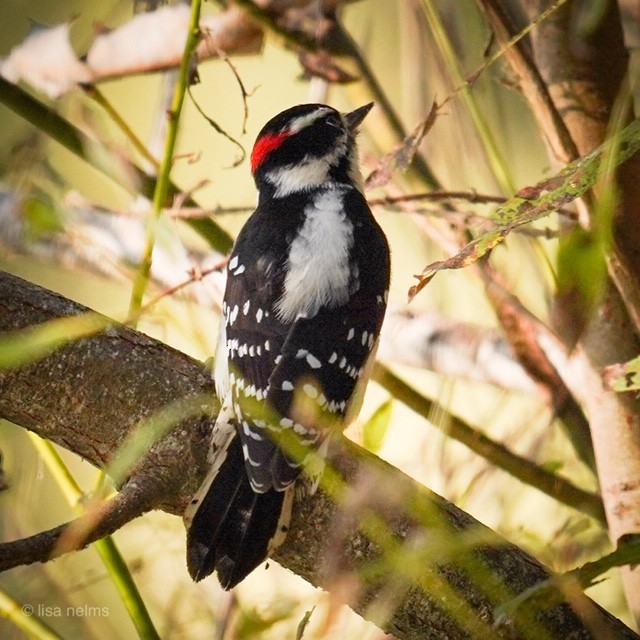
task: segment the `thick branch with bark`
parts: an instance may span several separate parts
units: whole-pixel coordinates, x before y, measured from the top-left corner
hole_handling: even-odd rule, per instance
[[[572,607],[566,602],[541,611],[522,606],[512,618],[494,628],[496,607],[548,576],[548,571],[530,556],[475,521],[472,517],[403,475],[400,471],[341,439],[332,454],[329,480],[314,497],[297,504],[288,539],[277,555],[277,561],[315,584],[327,589],[398,638],[510,638],[545,637],[555,638],[636,637],[631,631],[581,594],[571,596]],[[161,343],[129,329],[113,325],[101,333],[69,343],[34,364],[0,372],[0,416],[13,421],[72,450],[99,467],[111,462],[112,454],[141,420],[175,401],[212,392],[212,385],[201,364]],[[118,497],[105,504],[97,519],[99,531],[80,540],[82,544],[119,526],[153,507],[180,514],[204,474],[208,438],[212,427],[212,405],[205,404],[202,414],[176,425],[144,454],[130,473]],[[83,307],[11,275],[0,274],[0,331],[10,332],[86,311]],[[0,567],[5,569],[23,562],[45,561],[66,529],[58,528],[34,538],[0,544]]]

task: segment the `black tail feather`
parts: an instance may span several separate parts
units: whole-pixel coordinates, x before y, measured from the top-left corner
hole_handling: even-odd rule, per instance
[[[190,524],[187,534],[187,564],[190,575],[197,582],[216,570],[221,587],[229,590],[242,580],[267,557],[274,544],[274,540],[283,526],[283,510],[290,501],[285,500],[285,493],[272,490],[259,494],[253,491],[246,473],[240,439],[235,436],[227,451],[227,456],[197,509]],[[285,526],[289,514],[284,514]]]

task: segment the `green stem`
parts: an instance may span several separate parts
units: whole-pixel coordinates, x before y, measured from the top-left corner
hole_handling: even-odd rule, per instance
[[[126,608],[130,618],[136,629],[139,637],[143,640],[160,640],[160,636],[157,631],[125,561],[111,536],[107,536],[95,542],[94,546],[104,564],[108,568],[110,579],[114,584]]]
[[[37,617],[38,611],[31,604],[21,604],[15,600],[4,591],[0,589],[0,617],[6,618],[18,628],[23,631],[31,637],[38,640],[61,640],[62,637]]]
[[[158,162],[116,109],[103,93],[94,85],[83,85],[83,89],[88,96],[105,111],[110,118],[122,132],[131,143],[135,149],[146,162],[157,171],[158,167]]]
[[[147,224],[144,253],[133,286],[129,309],[129,315],[134,315],[139,312],[142,305],[142,300],[149,281],[152,259],[153,248],[155,244],[157,225],[168,196],[171,182],[170,178],[181,113],[187,88],[189,84],[194,52],[200,38],[199,23],[201,0],[192,0],[189,26],[183,54],[178,72],[177,80],[171,105],[168,114],[167,137],[159,174],[155,186],[152,212]]]
[[[515,188],[508,171],[507,165],[495,142],[493,134],[470,91],[461,71],[459,63],[459,55],[455,52],[441,19],[431,0],[421,0],[423,10],[442,56],[450,72],[454,86],[460,87],[460,97],[470,116],[482,141],[488,162],[496,179],[502,190],[506,193],[513,193]]]
[[[111,580],[115,586],[139,635],[142,640],[160,640],[160,636],[156,630],[142,598],[126,564],[111,536],[107,536],[93,544],[104,564]],[[75,480],[57,451],[50,442],[41,438],[34,433],[28,432],[30,439],[72,508],[79,514],[85,513],[81,503],[85,495]]]

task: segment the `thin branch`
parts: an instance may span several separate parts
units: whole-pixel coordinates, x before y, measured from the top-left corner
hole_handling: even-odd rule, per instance
[[[504,196],[485,194],[481,194],[473,190],[466,191],[432,190],[434,191],[405,194],[394,196],[386,196],[368,199],[369,206],[378,206],[391,205],[401,203],[426,200],[431,201],[454,200],[462,200],[470,203],[489,204],[499,204],[504,202],[508,199]]]
[[[581,489],[562,477],[548,471],[527,459],[512,453],[503,445],[494,441],[470,426],[460,418],[448,412],[446,427],[447,435],[460,442],[495,466],[508,473],[526,484],[535,488],[566,505],[579,510],[602,523],[606,522],[603,505],[599,496]],[[372,378],[390,392],[396,398],[427,419],[439,407],[436,402],[429,400],[417,392],[382,365],[376,364]]]
[[[83,90],[95,103],[99,105],[122,132],[131,143],[135,149],[150,166],[157,171],[159,168],[159,164],[156,158],[151,154],[147,148],[104,94],[103,92],[94,85],[81,85]]]
[[[254,94],[256,90],[256,87],[250,92],[247,91],[236,67],[231,61],[228,55],[223,51],[219,50],[218,55],[228,66],[232,72],[236,80],[241,92],[243,107],[243,112],[242,135],[246,134],[246,126],[248,119],[249,112],[248,111],[248,98]]]
[[[150,275],[153,249],[155,244],[157,225],[170,190],[170,175],[174,160],[174,152],[182,108],[186,91],[192,80],[194,58],[193,55],[200,36],[198,27],[199,23],[201,0],[192,0],[190,18],[187,36],[175,86],[174,94],[168,114],[168,125],[164,153],[154,191],[152,210],[146,226],[145,245],[141,261],[134,280],[129,307],[129,315],[134,315],[139,312]]]
[[[246,156],[246,151],[243,145],[220,126],[217,122],[207,115],[193,95],[190,86],[188,89],[189,96],[193,104],[198,112],[216,132],[224,137],[240,149],[240,154],[231,165],[231,168],[239,166],[244,160]],[[245,104],[245,110],[246,108],[246,102]]]
[[[520,88],[531,106],[532,112],[549,144],[556,159],[563,163],[570,162],[579,156],[577,148],[551,97],[547,86],[532,58],[529,48],[520,39],[514,44],[508,45],[518,35],[513,27],[503,0],[475,0],[484,12],[507,60],[517,75]]]
[[[145,484],[140,485],[134,482],[126,484],[114,497],[72,521],[28,537],[13,541],[0,543],[0,572],[18,566],[47,561],[68,552],[78,550],[117,531],[130,521],[155,507],[160,494],[153,495]]]
[[[447,269],[458,269],[468,266],[487,254],[492,249],[503,241],[515,228],[538,220],[586,193],[596,183],[603,154],[607,153],[612,142],[605,142],[602,146],[568,165],[556,175],[544,180],[511,198],[494,212],[492,219],[499,224],[495,229],[483,234],[466,245],[455,255],[446,260],[427,265],[421,274],[416,276],[419,282],[410,289],[409,294],[410,299],[423,289],[439,271]],[[640,149],[640,120],[636,120],[627,126],[620,134],[620,151],[613,160],[619,165]]]

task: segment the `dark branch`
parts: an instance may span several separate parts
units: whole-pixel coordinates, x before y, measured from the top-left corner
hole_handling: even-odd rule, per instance
[[[52,529],[18,540],[0,544],[0,572],[17,566],[46,561],[70,551],[81,549],[98,540],[113,533],[132,520],[153,508],[154,496],[147,483],[136,483],[126,484],[116,496],[88,511],[86,514],[69,523],[62,524]]]
[[[592,638],[581,617],[596,622],[599,630],[619,638],[636,638],[635,634],[583,596],[543,611],[521,607],[508,623],[493,627],[495,607],[550,575],[536,560],[475,521],[471,516],[422,487],[391,466],[341,438],[330,462],[332,472],[323,490],[297,505],[288,538],[276,560],[316,585],[321,585],[399,638],[531,638],[530,629],[543,629],[546,638]],[[140,420],[170,403],[211,390],[211,383],[201,364],[176,351],[135,331],[115,326],[102,333],[72,342],[32,365],[0,372],[0,417],[7,418],[78,453],[101,467]],[[105,514],[88,540],[112,531],[145,510],[156,508],[180,514],[203,476],[212,418],[204,416],[182,422],[153,446],[134,468],[119,498],[105,504]],[[79,305],[10,275],[0,273],[0,331],[11,331],[86,311]],[[59,528],[32,538],[0,545],[1,567],[11,553],[19,553],[25,563],[49,558],[64,528]]]

